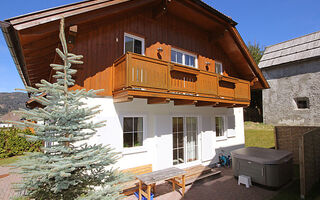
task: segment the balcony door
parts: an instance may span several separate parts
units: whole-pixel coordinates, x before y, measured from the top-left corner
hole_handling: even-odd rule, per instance
[[[182,164],[198,160],[198,122],[197,117],[173,117],[172,119],[173,135],[173,165]]]

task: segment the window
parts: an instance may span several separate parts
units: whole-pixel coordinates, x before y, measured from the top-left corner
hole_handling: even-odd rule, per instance
[[[181,164],[183,163],[192,162],[198,160],[198,118],[196,117],[173,117],[172,119],[173,135],[173,165]]]
[[[126,148],[131,147],[142,146],[143,144],[143,117],[124,117],[123,120],[123,146]]]
[[[295,101],[298,109],[308,109],[310,108],[309,103],[309,98],[305,97],[297,97],[299,98],[295,98]]]
[[[215,121],[216,133],[216,137],[224,137],[225,135],[225,129],[224,124],[225,122],[224,117],[215,117]]]
[[[125,33],[124,38],[124,53],[129,52],[137,53],[140,54],[144,55],[144,47],[145,49],[144,43],[144,39],[130,34]]]
[[[215,71],[218,75],[219,74],[223,75],[223,68],[222,63],[218,62],[215,62]]]
[[[193,67],[197,67],[196,64],[196,56],[179,50],[173,49],[171,51],[171,61],[175,63],[176,63]]]

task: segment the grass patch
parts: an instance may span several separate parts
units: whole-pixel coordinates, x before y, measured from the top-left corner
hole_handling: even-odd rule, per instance
[[[245,146],[248,147],[257,147],[270,148],[275,146],[274,135],[274,127],[271,125],[267,125],[262,123],[246,122],[245,123]]]
[[[0,166],[7,166],[11,164],[13,164],[18,161],[21,157],[22,156],[13,156],[15,157],[3,158],[5,159],[0,159]]]

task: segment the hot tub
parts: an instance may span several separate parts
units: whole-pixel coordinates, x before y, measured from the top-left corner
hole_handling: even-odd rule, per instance
[[[252,182],[271,187],[279,187],[290,181],[292,176],[292,153],[288,151],[262,148],[254,147],[248,147],[235,150],[231,152],[232,160],[232,165],[234,176],[238,177],[240,175],[246,175],[251,177]]]

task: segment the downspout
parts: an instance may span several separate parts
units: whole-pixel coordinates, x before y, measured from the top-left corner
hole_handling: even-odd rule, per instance
[[[20,45],[19,46],[20,42],[17,33],[14,29],[12,25],[8,22],[4,22],[0,21],[0,25],[6,42],[9,49],[11,55],[16,66],[18,72],[25,86],[30,86],[31,84],[26,72],[25,63],[22,55],[22,51]]]

